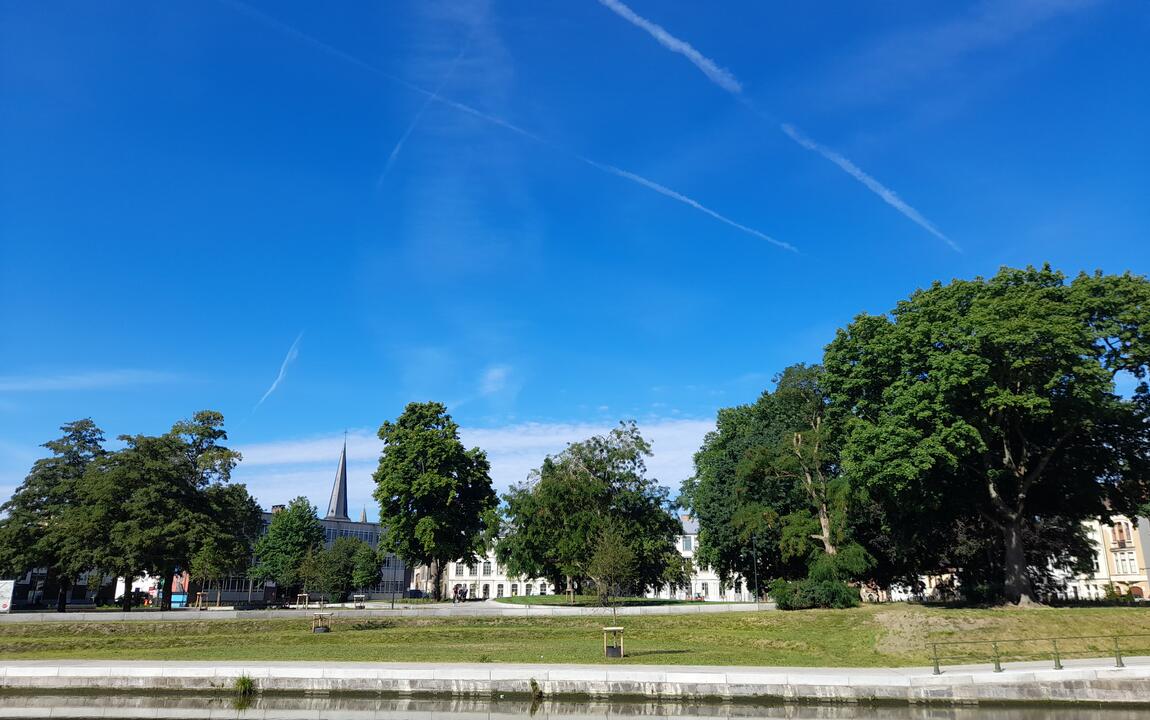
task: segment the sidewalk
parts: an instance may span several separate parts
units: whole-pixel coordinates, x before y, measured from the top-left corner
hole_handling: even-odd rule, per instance
[[[414,617],[569,617],[573,616],[612,617],[612,607],[573,607],[558,605],[522,605],[486,600],[465,602],[457,605],[448,603],[403,605],[400,601],[393,610],[388,603],[369,604],[361,611],[347,606],[329,605],[322,611],[335,613],[337,618]],[[136,611],[127,613],[115,611],[57,613],[53,612],[0,614],[0,623],[71,622],[146,622],[201,621],[248,619],[298,618],[321,608],[314,606],[308,609],[272,610],[213,610],[180,609],[168,611]],[[614,609],[618,616],[680,615],[685,614],[764,611],[776,609],[775,603],[697,603],[621,607]]]
[[[1150,657],[1131,657],[1124,668],[1115,668],[1113,659],[1066,660],[1064,670],[1053,670],[1048,662],[1011,663],[999,674],[986,665],[945,667],[937,677],[930,668],[845,668],[607,665],[242,662],[45,661],[0,661],[0,687],[43,692],[66,690],[229,692],[240,675],[252,677],[259,692],[284,692],[470,696],[531,695],[533,684],[546,696],[576,695],[603,698],[621,696],[660,699],[735,699],[848,702],[894,701],[911,703],[1046,702],[1124,703],[1150,707]]]

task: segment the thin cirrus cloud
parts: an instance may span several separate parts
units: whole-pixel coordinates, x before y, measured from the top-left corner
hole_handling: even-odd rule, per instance
[[[284,503],[298,495],[306,495],[323,510],[328,497],[345,435],[341,432],[314,437],[238,446],[244,459],[233,474],[233,480],[244,483],[265,507],[275,503]],[[538,468],[546,456],[560,453],[568,444],[611,431],[612,425],[605,423],[521,423],[498,427],[461,429],[461,439],[466,447],[478,446],[487,453],[494,485],[499,493],[526,480],[533,469]],[[648,475],[675,491],[683,480],[693,475],[693,456],[714,426],[713,420],[656,418],[640,422],[639,429],[652,444],[653,456],[647,460]],[[372,430],[361,428],[349,431],[346,437],[349,479],[349,507],[373,506],[371,475],[377,464],[383,444]]]
[[[299,346],[303,336],[303,332],[301,331],[289,349],[282,362],[277,376],[271,385],[253,408],[253,412],[257,409],[275,392],[286,377],[288,369],[298,356],[299,350]]]
[[[461,49],[454,59],[438,85],[431,94],[426,96],[404,132],[398,140],[388,157],[376,185],[381,186],[393,166],[408,139],[417,127],[428,108],[432,103],[438,100],[443,89],[450,80],[463,57],[466,53],[470,43],[470,39]]]
[[[66,374],[46,375],[0,376],[0,392],[43,392],[88,390],[156,384],[170,382],[178,378],[175,374],[163,372],[133,369],[123,369],[106,371],[94,371]]]
[[[639,175],[607,163],[599,162],[557,145],[536,134],[507,121],[487,113],[382,70],[370,63],[309,35],[238,0],[220,0],[226,4],[262,24],[325,53],[421,95],[430,100],[458,110],[517,134],[605,173],[626,180],[690,207],[745,233],[789,251],[797,251],[792,245],[775,239],[767,234],[731,219],[685,195]]]
[[[730,72],[720,67],[716,62],[702,54],[688,43],[672,35],[661,26],[637,14],[628,6],[618,0],[599,0],[600,4],[634,25],[647,32],[662,46],[687,58],[712,82],[728,92],[761,117],[765,117],[764,113],[758,111],[742,93],[742,85]],[[803,135],[791,125],[782,122],[778,128],[791,139],[805,149],[815,152],[842,169],[903,215],[946,243],[954,250],[961,251],[957,244],[941,232],[918,211],[904,201],[892,190],[883,185],[844,156],[817,143]]]

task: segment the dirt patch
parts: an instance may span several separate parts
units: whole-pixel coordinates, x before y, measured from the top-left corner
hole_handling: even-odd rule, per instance
[[[940,640],[955,639],[964,633],[993,626],[994,622],[990,619],[963,614],[945,614],[945,611],[935,612],[911,606],[902,605],[880,610],[874,614],[873,620],[879,627],[876,642],[876,651],[881,654],[894,656],[921,655],[928,641],[932,639]]]

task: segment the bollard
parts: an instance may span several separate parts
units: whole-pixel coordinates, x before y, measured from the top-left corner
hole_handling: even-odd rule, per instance
[[[993,650],[994,672],[1003,672],[1003,669],[1001,665],[1001,661],[998,643],[992,643]]]
[[[1113,639],[1114,641],[1114,651],[1116,667],[1125,667],[1119,645],[1119,639],[1116,635]]]
[[[933,675],[941,675],[938,651],[938,643],[931,643],[932,647],[933,671]]]
[[[1054,664],[1053,668],[1057,670],[1063,669],[1063,666],[1061,662],[1060,655],[1056,639],[1052,639],[1053,650],[1054,656]]]

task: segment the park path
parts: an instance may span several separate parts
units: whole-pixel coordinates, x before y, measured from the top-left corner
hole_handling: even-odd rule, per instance
[[[643,616],[765,611],[775,609],[774,603],[691,603],[621,607],[616,609],[601,607],[575,607],[551,605],[521,605],[488,600],[467,602],[456,605],[446,603],[405,605],[399,601],[393,610],[388,603],[369,603],[365,609],[355,609],[348,604],[294,609],[256,610],[209,609],[205,610],[183,609],[168,611],[85,611],[61,613],[49,612],[0,614],[0,623],[76,622],[177,622],[223,620],[254,620],[284,618],[298,618],[310,612],[330,612],[337,618],[436,617],[584,617]]]

